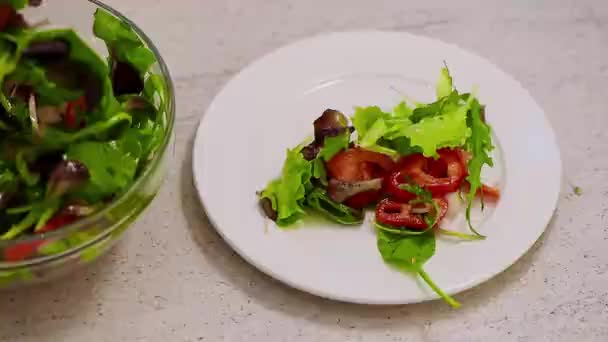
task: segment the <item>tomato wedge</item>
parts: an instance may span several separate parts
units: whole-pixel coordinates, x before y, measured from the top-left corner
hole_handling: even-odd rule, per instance
[[[326,163],[327,171],[330,178],[334,178],[341,181],[354,182],[368,180],[375,178],[382,178],[394,169],[394,162],[386,155],[370,151],[356,147],[341,151]],[[355,195],[346,200],[344,203],[349,206],[355,208],[362,208],[367,206],[378,200],[382,191],[367,191]]]
[[[388,177],[387,191],[394,198],[401,201],[406,201],[413,198],[412,194],[400,188],[400,186],[410,180],[430,191],[435,196],[441,196],[458,190],[467,174],[466,168],[463,162],[463,158],[458,150],[442,149],[438,151],[439,156],[438,160],[425,157],[421,154],[413,154],[402,158],[399,163],[399,170]]]
[[[414,205],[406,203],[401,203],[388,199],[384,199],[376,206],[376,221],[382,224],[391,226],[397,228],[406,228],[418,230],[423,230],[429,227],[421,214],[416,214],[412,212]],[[440,211],[437,223],[441,221],[446,214],[448,209],[448,201],[443,198],[435,198],[434,201],[438,204]]]

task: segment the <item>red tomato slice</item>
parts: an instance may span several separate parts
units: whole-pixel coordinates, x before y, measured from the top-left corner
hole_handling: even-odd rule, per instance
[[[458,190],[467,174],[463,159],[459,151],[448,149],[443,149],[438,151],[439,159],[427,158],[420,154],[413,154],[405,157],[400,160],[399,165],[400,170],[389,178],[389,193],[394,197],[400,200],[411,197],[408,192],[398,187],[408,179],[430,191],[435,196],[441,196]]]
[[[342,151],[336,155],[326,163],[328,174],[330,178],[334,178],[341,181],[354,182],[368,180],[375,178],[382,178],[389,172],[394,169],[394,163],[387,155],[369,151],[357,147]],[[369,191],[357,194],[346,200],[345,204],[354,208],[363,208],[375,202],[381,196],[381,191]]]
[[[428,229],[428,226],[421,214],[412,213],[413,205],[406,203],[401,203],[393,201],[389,199],[384,199],[377,205],[376,212],[376,221],[382,224],[388,225],[397,228],[406,228],[420,230]],[[437,225],[441,221],[446,214],[448,209],[448,201],[442,198],[435,198],[434,200],[438,205],[440,209],[439,217],[437,221]]]

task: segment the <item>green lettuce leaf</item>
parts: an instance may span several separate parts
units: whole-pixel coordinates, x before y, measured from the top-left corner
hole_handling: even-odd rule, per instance
[[[83,142],[70,145],[66,153],[67,159],[79,161],[86,165],[90,175],[90,179],[82,189],[78,191],[77,196],[85,199],[93,203],[121,192],[127,188],[132,182],[134,178],[137,166],[137,155],[133,154],[132,146],[126,146],[125,141],[98,142],[90,141]]]
[[[323,146],[319,152],[317,158],[320,158],[326,161],[330,160],[334,156],[341,151],[348,148],[350,141],[350,132],[348,133],[342,134],[332,137],[325,137],[323,142]]]
[[[301,153],[301,147],[293,149],[288,149],[280,178],[269,183],[267,187],[261,193],[261,198],[267,198],[271,201],[273,209],[277,212],[277,225],[283,227],[287,226],[299,220],[305,215],[304,202],[306,195],[306,189],[309,185],[312,174],[312,162],[305,160]]]
[[[446,65],[441,71],[439,79],[437,83],[436,90],[436,94],[438,99],[448,96],[452,93],[453,85],[453,81],[448,69]]]
[[[359,142],[366,135],[368,131],[372,126],[378,119],[385,119],[390,117],[390,114],[382,111],[379,107],[375,106],[369,107],[356,107],[355,112],[351,119],[354,127],[359,137]]]

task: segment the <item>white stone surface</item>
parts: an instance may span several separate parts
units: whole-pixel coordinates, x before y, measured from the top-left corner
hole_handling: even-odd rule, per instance
[[[287,1],[283,0],[115,0],[107,1],[139,24],[159,46],[174,75],[178,103],[177,138],[174,161],[163,189],[142,218],[115,249],[92,267],[50,284],[0,294],[0,341],[115,341],[427,341],[431,342],[498,341],[608,341],[608,151],[608,2],[604,0],[424,0],[330,0]],[[266,277],[237,257],[208,225],[192,187],[190,153],[194,129],[214,95],[235,72],[260,55],[295,39],[322,32],[368,28],[404,30],[450,41],[490,59],[523,83],[545,110],[558,135],[564,163],[565,180],[557,214],[541,240],[523,259],[497,278],[456,297],[465,304],[460,310],[452,310],[440,302],[391,307],[370,307],[331,302],[292,290]],[[583,196],[573,195],[569,182],[583,188]],[[534,191],[534,180],[530,179],[530,191]]]

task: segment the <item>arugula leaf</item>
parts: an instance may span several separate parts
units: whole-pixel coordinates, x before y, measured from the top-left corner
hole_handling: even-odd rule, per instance
[[[323,142],[323,146],[319,152],[317,158],[320,158],[326,161],[330,160],[334,156],[341,151],[348,148],[350,141],[350,132],[346,133],[331,137],[325,137]]]
[[[419,275],[436,293],[450,305],[455,308],[459,307],[460,303],[444,292],[436,285],[424,270],[423,266],[435,253],[436,243],[434,234],[431,232],[419,235],[412,235],[406,237],[379,230],[377,232],[377,247],[384,261],[400,270]]]
[[[477,100],[473,100],[471,105],[471,109],[468,114],[468,124],[471,129],[471,134],[466,143],[467,150],[472,153],[472,157],[468,164],[468,173],[467,180],[470,185],[470,189],[467,198],[468,203],[466,211],[466,217],[469,227],[473,233],[481,237],[484,237],[475,230],[471,223],[470,214],[473,202],[478,189],[481,187],[481,172],[484,165],[493,166],[493,161],[488,153],[494,148],[492,144],[490,127],[482,121],[481,116],[482,107]]]
[[[145,47],[143,43],[128,23],[124,22],[110,13],[101,9],[97,9],[94,15],[94,24],[93,29],[95,36],[105,41],[112,57],[120,61],[128,63],[139,71],[140,75],[144,75],[152,65],[157,61],[152,51]]]
[[[326,217],[338,223],[346,225],[353,225],[361,223],[363,221],[364,215],[362,211],[356,210],[340,203],[336,203],[328,197],[324,189],[316,188],[306,196],[306,205],[322,214]]]
[[[77,195],[91,202],[96,202],[121,192],[127,188],[132,182],[134,178],[137,166],[137,157],[133,155],[133,151],[123,143],[115,141],[105,142],[84,141],[69,146],[66,153],[66,158],[72,160],[77,160],[86,165],[90,175],[90,179],[82,189],[78,191]]]
[[[297,221],[304,216],[305,211],[303,206],[306,194],[306,188],[309,184],[312,173],[312,162],[306,161],[300,152],[301,148],[297,147],[294,149],[288,149],[280,178],[269,183],[267,187],[261,193],[260,198],[266,198],[270,199],[273,208],[278,214],[276,222],[278,226],[285,227]]]

